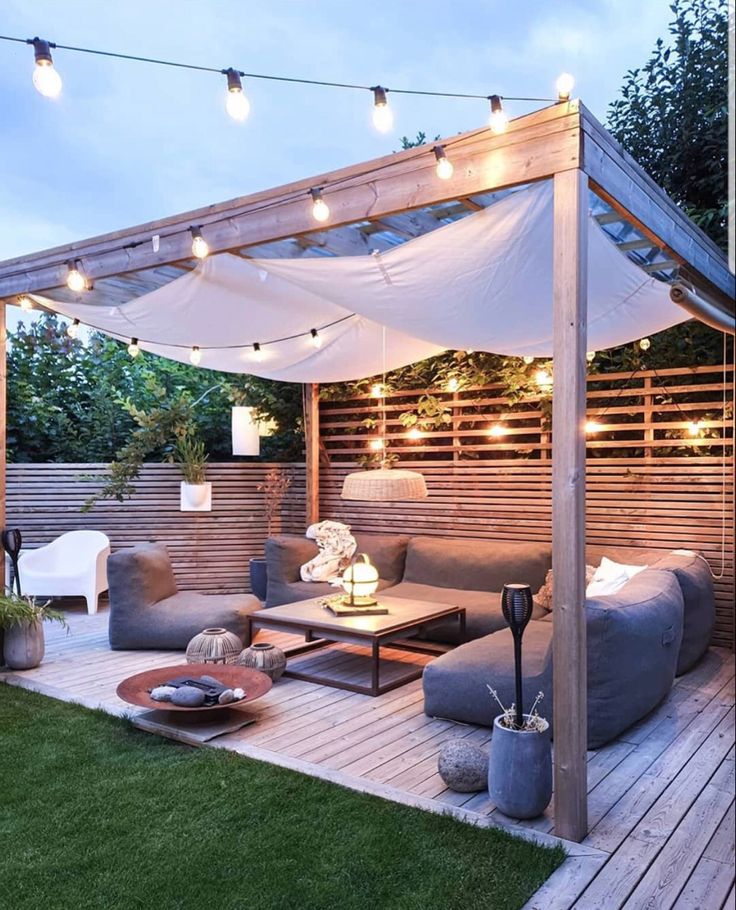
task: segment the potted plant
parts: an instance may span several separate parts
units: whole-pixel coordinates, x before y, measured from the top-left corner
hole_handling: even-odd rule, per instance
[[[264,502],[263,509],[267,527],[267,539],[271,537],[274,521],[281,508],[287,492],[291,485],[292,479],[292,474],[274,467],[268,470],[264,482],[257,486],[258,491],[263,493]],[[265,600],[267,587],[267,566],[265,557],[250,558],[249,564],[251,591],[261,600]]]
[[[18,670],[32,669],[40,664],[45,652],[45,645],[43,625],[45,621],[58,622],[68,629],[63,613],[48,608],[50,602],[38,605],[33,597],[19,596],[10,591],[0,595],[0,629],[3,633],[3,643],[4,661],[11,669]]]
[[[533,818],[542,814],[550,801],[552,793],[552,768],[550,726],[548,721],[539,715],[537,707],[544,694],[539,692],[529,713],[523,714],[519,725],[515,704],[505,708],[496,691],[488,685],[489,691],[501,708],[502,713],[495,718],[490,750],[488,781],[489,795],[499,810],[509,817],[521,819]]]
[[[208,458],[203,441],[186,432],[178,438],[173,451],[173,460],[179,467],[184,478],[181,482],[180,493],[180,511],[211,511],[212,505],[212,484],[206,481],[206,463]]]

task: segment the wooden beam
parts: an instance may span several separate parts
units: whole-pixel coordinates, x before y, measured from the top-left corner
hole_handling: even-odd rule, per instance
[[[5,527],[6,517],[6,456],[7,434],[7,338],[6,315],[6,305],[0,300],[0,529]],[[2,575],[4,585],[5,581],[4,555]]]
[[[306,475],[306,525],[308,526],[319,521],[319,499],[320,495],[319,482],[320,436],[319,415],[319,385],[314,383],[304,385],[304,424]]]
[[[455,167],[451,180],[436,179],[433,143],[217,205],[0,263],[0,298],[28,292],[49,290],[65,284],[68,259],[80,259],[85,273],[92,280],[191,259],[190,226],[199,224],[213,254],[314,232],[315,226],[308,197],[310,187],[322,186],[331,211],[329,228],[340,227],[550,177],[557,172],[580,166],[580,119],[576,103],[556,105],[511,121],[507,132],[498,135],[485,128],[444,140]],[[160,237],[157,251],[150,240],[155,234]]]
[[[552,499],[554,593],[554,623],[553,646],[555,757],[554,780],[556,834],[570,840],[581,841],[587,833],[587,668],[585,598],[585,457],[587,301],[588,179],[580,170],[554,175],[553,311],[553,356],[554,367]]]
[[[690,274],[695,274],[695,283],[704,283],[733,311],[733,301],[736,294],[736,280],[729,270],[726,255],[683,212],[581,104],[582,146],[583,169],[589,176],[593,190],[641,232],[680,264],[687,266]]]

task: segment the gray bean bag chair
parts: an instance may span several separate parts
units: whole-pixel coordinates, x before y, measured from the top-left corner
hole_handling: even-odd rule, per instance
[[[260,600],[248,594],[207,595],[195,592],[178,592],[170,558],[165,546],[161,544],[144,544],[117,551],[108,558],[108,574],[110,609],[109,640],[111,649],[161,649],[184,650],[194,635],[209,627],[223,627],[244,638],[247,615],[261,607]]]

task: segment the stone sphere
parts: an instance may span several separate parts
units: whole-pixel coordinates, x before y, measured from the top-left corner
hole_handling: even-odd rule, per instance
[[[171,702],[176,705],[183,707],[199,707],[203,705],[205,700],[205,693],[199,689],[191,686],[181,686],[171,695]]]
[[[467,742],[459,737],[446,742],[441,749],[438,761],[438,771],[443,781],[449,788],[458,792],[474,792],[486,789],[488,781],[489,751],[487,746],[483,747]]]

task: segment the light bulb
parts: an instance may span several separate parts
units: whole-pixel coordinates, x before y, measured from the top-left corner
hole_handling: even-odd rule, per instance
[[[381,132],[387,132],[392,129],[394,120],[392,111],[387,101],[386,89],[380,86],[375,86],[372,90],[374,94],[374,104],[372,117],[374,126]]]
[[[310,193],[313,199],[312,214],[315,220],[319,222],[323,222],[327,221],[330,215],[330,210],[327,204],[323,198],[321,189],[311,189]]]
[[[129,355],[133,358],[137,357],[140,353],[140,349],[137,338],[133,337],[130,342],[127,348]]]
[[[456,392],[459,388],[460,383],[458,379],[454,377],[451,377],[446,384],[446,391],[451,392]]]
[[[79,319],[74,319],[72,323],[68,325],[66,330],[67,334],[70,338],[75,339],[78,337],[80,329],[80,323]]]
[[[651,345],[651,340],[647,337],[643,337],[639,342],[639,346],[642,351],[646,351],[650,349]]]
[[[508,116],[504,110],[500,96],[492,94],[489,98],[491,108],[491,112],[489,120],[489,125],[492,131],[496,133],[502,133],[507,129],[509,120]]]
[[[540,369],[536,371],[534,378],[537,385],[543,389],[549,389],[552,385],[552,378],[548,371],[543,369]]]
[[[586,422],[585,426],[585,430],[586,434],[593,434],[601,430],[602,426],[596,420],[591,419]]]
[[[438,177],[443,180],[446,180],[451,178],[454,172],[454,167],[451,162],[447,157],[443,146],[435,146],[433,150],[436,160],[436,173]]]
[[[200,227],[192,227],[190,230],[192,237],[192,254],[199,259],[205,259],[209,254],[209,247],[206,241],[203,237]]]
[[[533,363],[535,358],[531,355],[527,355],[523,357],[523,362],[527,365],[529,365]]]
[[[241,122],[247,118],[250,110],[250,103],[243,90],[241,79],[241,74],[232,68],[223,71],[227,78],[227,88],[226,109],[230,117],[235,120]]]
[[[489,430],[488,434],[490,437],[499,438],[507,435],[508,431],[506,427],[501,424],[496,423]]]
[[[385,447],[385,443],[383,439],[372,439],[369,444],[370,448],[374,451],[382,451]]]
[[[312,328],[310,331],[312,344],[315,349],[319,349],[322,345],[322,339],[317,330]]]
[[[380,383],[375,383],[371,388],[371,392],[370,390],[371,397],[378,398],[383,397],[384,391],[384,386]]]
[[[412,440],[420,440],[423,436],[422,432],[416,427],[412,427],[407,434],[408,438]]]
[[[79,263],[77,261],[68,263],[68,272],[66,282],[69,289],[75,292],[80,292],[86,288],[86,280],[79,267]]]
[[[196,345],[192,347],[189,355],[189,359],[192,365],[198,366],[201,361],[202,354],[200,348]]]
[[[257,342],[253,344],[253,359],[260,363],[263,359],[263,352],[260,344]]]
[[[23,295],[18,298],[18,304],[22,310],[27,312],[33,310],[33,302],[27,295]]]
[[[690,421],[687,428],[688,432],[691,437],[696,437],[701,435],[703,427],[703,424],[701,420]]]
[[[45,97],[52,98],[58,97],[62,88],[62,79],[54,67],[50,50],[51,44],[43,39],[35,38],[31,42],[34,47],[35,66],[32,77],[34,86],[39,93]]]
[[[586,354],[586,359],[588,363],[592,363],[596,356],[597,351],[588,351]]]
[[[563,73],[556,79],[556,89],[559,101],[564,102],[569,101],[575,82],[574,77],[568,73]]]

